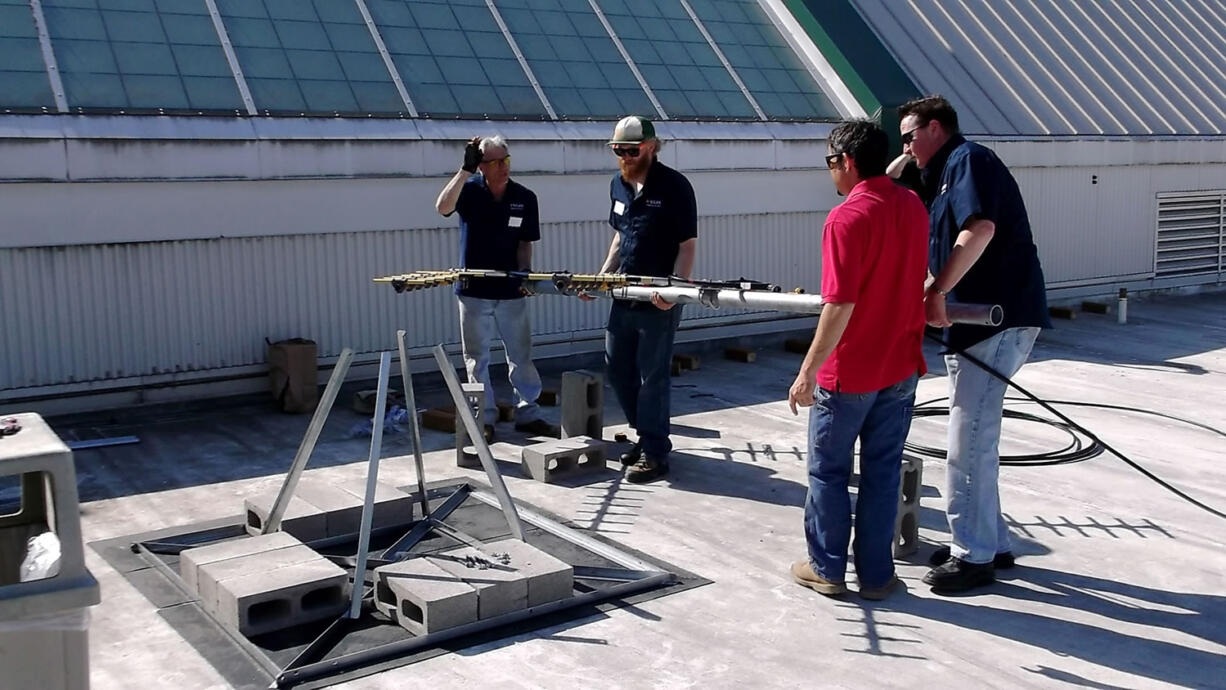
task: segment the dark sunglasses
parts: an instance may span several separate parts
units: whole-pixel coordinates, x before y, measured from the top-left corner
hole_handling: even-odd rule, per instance
[[[619,157],[636,157],[640,154],[641,148],[637,146],[632,147],[616,146],[612,148],[612,152]]]
[[[838,162],[844,154],[843,152],[840,152],[831,154],[825,156],[825,161],[829,169],[836,169]]]
[[[921,129],[927,125],[920,125],[906,132],[901,135],[901,142],[905,145],[909,144],[913,141],[915,132]]]

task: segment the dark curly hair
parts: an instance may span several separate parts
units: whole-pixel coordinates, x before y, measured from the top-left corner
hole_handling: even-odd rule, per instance
[[[868,120],[849,120],[841,123],[833,129],[828,140],[832,152],[845,154],[854,160],[860,177],[864,179],[884,174],[888,163],[889,143],[888,137],[884,130],[876,123]]]

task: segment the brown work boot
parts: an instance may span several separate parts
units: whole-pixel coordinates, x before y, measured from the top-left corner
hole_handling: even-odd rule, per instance
[[[884,585],[880,587],[865,587],[861,586],[858,591],[860,598],[871,601],[878,601],[883,600],[889,596],[893,591],[903,583],[895,576],[891,576],[890,580]]]
[[[483,437],[487,445],[494,443],[496,438],[495,427],[493,424],[485,424],[483,427]]]
[[[847,592],[845,582],[827,580],[816,573],[809,562],[806,560],[794,562],[791,567],[791,574],[797,583],[810,588],[822,595],[833,596]]]
[[[560,438],[561,432],[559,427],[550,423],[543,419],[539,418],[528,422],[516,423],[515,429],[522,432],[542,436],[547,436],[555,438]]]
[[[654,458],[645,454],[638,462],[628,468],[625,475],[626,481],[638,484],[650,482],[662,477],[668,473],[669,466],[667,457],[663,458]]]

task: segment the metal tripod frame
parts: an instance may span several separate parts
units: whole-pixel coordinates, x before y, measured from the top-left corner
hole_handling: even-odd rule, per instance
[[[405,331],[397,331],[402,380],[409,411],[418,489],[416,496],[424,514],[421,520],[373,529],[371,520],[380,454],[391,353],[381,354],[364,504],[356,557],[326,556],[330,561],[353,571],[352,605],[283,668],[246,637],[222,623],[210,610],[200,607],[256,665],[273,678],[271,687],[284,688],[337,675],[441,645],[455,639],[581,607],[599,604],[675,583],[676,576],[615,547],[530,510],[516,508],[473,413],[465,401],[456,373],[441,345],[432,352],[488,478],[492,492],[476,490],[465,482],[452,491],[426,489],[420,432],[404,339]],[[470,498],[500,509],[514,538],[524,540],[524,523],[580,547],[621,567],[573,566],[575,579],[617,583],[603,588],[579,583],[580,594],[444,630],[325,658],[346,635],[357,627],[363,602],[374,597],[373,568],[407,559],[412,549],[433,532],[469,546],[483,546],[481,540],[445,523],[449,515]],[[183,550],[246,534],[242,524],[183,535],[182,539],[166,538],[132,544],[133,549],[187,596],[195,597],[176,571],[157,556],[178,554]],[[317,411],[276,500],[288,505],[347,369],[352,354],[346,348],[321,402],[322,415]],[[354,533],[304,542],[317,552],[353,541]],[[372,554],[369,550],[371,537],[386,537],[396,534],[403,535],[386,548]],[[442,499],[432,511],[430,501]]]

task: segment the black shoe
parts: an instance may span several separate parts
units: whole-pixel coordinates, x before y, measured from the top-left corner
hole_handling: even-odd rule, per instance
[[[483,427],[483,436],[487,445],[495,442],[495,426],[491,424],[485,424]]]
[[[968,563],[957,558],[951,558],[945,563],[933,569],[923,577],[923,582],[932,586],[933,591],[937,593],[953,593],[966,591],[978,587],[989,585],[995,581],[995,570],[991,563],[981,564]]]
[[[993,566],[997,569],[1008,569],[1014,567],[1015,563],[1014,555],[1009,551],[1004,551],[996,554],[993,560]],[[929,557],[928,561],[931,566],[939,566],[947,562],[951,556],[951,550],[949,546],[941,546]]]
[[[641,442],[636,442],[630,449],[630,450],[620,456],[620,462],[625,466],[629,466],[634,465],[640,461],[643,455]]]
[[[543,419],[536,419],[529,422],[520,423],[516,423],[514,428],[518,431],[543,436],[549,436],[555,438],[560,438],[561,433],[559,427],[551,424]]]
[[[651,482],[667,474],[669,469],[667,458],[661,459],[644,456],[641,460],[628,468],[625,477],[628,482],[637,484]]]

